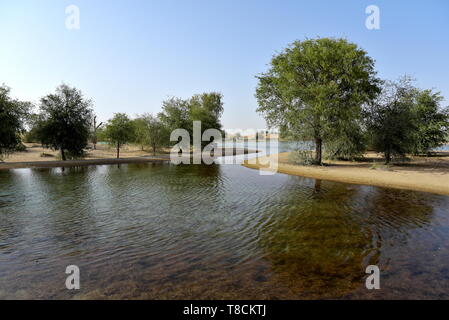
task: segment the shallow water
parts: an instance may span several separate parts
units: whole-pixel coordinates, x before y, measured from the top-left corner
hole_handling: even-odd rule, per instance
[[[118,166],[96,166],[65,169],[20,169],[0,172],[0,298],[62,299],[69,298],[184,299],[274,299],[346,298],[449,298],[449,197],[423,193],[335,183],[279,174],[261,177],[258,172],[238,165],[178,166],[163,164],[131,164]],[[372,263],[381,268],[381,289],[372,291],[365,289],[365,267]],[[65,288],[65,267],[74,264],[81,269],[81,290],[70,291]]]

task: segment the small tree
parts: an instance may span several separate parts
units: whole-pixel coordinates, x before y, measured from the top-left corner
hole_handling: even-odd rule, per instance
[[[9,95],[10,89],[5,86],[0,86],[0,160],[6,154],[15,151],[18,145],[21,144],[21,139],[20,134],[24,131],[23,125],[28,113],[30,105],[27,103],[12,99]]]
[[[156,155],[156,151],[160,148],[169,145],[170,132],[164,125],[161,120],[148,113],[142,115],[133,121],[136,129],[136,140],[142,147],[142,151],[144,146],[150,146],[152,149],[154,155]]]
[[[85,99],[80,91],[67,85],[63,84],[56,88],[56,93],[48,95],[41,99],[40,110],[41,110],[40,119],[38,123],[38,132],[39,140],[46,146],[56,150],[60,150],[62,160],[66,160],[67,151],[72,156],[82,156],[84,148],[87,146],[90,133],[90,129],[92,116],[91,101]]]
[[[384,153],[386,163],[388,164],[394,156],[404,157],[407,153],[411,153],[415,144],[416,132],[417,132],[416,119],[413,109],[414,103],[415,89],[411,84],[411,79],[403,76],[398,82],[389,81],[385,82],[381,94],[375,102],[368,106],[365,112],[368,130],[371,141],[372,147],[378,152]]]
[[[153,151],[153,155],[157,154],[156,153],[157,149],[168,145],[170,137],[170,132],[159,119],[147,113],[144,117],[149,133],[148,138],[148,142],[151,147]]]
[[[213,92],[194,95],[190,99],[186,100],[178,98],[172,98],[163,102],[163,111],[157,115],[166,129],[167,128],[170,132],[178,128],[187,130],[192,137],[193,129],[193,121],[201,121],[201,127],[202,133],[208,129],[214,129],[221,130],[222,126],[220,122],[220,118],[223,112],[223,96],[219,93]],[[202,145],[208,144],[208,142],[202,142]],[[194,143],[192,139],[190,143]]]
[[[106,126],[104,134],[111,144],[116,145],[117,155],[117,160],[120,156],[120,147],[125,144],[131,142],[135,140],[135,136],[134,127],[132,122],[126,114],[122,113],[115,113],[113,119],[109,120]]]
[[[146,146],[148,145],[148,140],[149,132],[146,123],[145,119],[143,117],[139,117],[131,121],[133,122],[134,130],[134,134],[135,140],[133,141],[139,145],[140,145],[142,152]]]

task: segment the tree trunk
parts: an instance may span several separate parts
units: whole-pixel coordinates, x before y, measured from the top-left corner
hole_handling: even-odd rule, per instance
[[[385,164],[389,164],[391,160],[391,154],[388,150],[386,153],[385,151],[385,162],[386,160]]]
[[[66,160],[65,152],[63,148],[61,148],[61,157],[63,161],[67,161]]]
[[[120,145],[121,144],[117,143],[117,159],[119,159],[120,151]]]
[[[153,144],[153,156],[157,155],[156,154],[156,146],[157,145]]]
[[[315,160],[315,161],[317,165],[321,165],[322,163],[322,139],[320,138],[315,138],[316,151]]]

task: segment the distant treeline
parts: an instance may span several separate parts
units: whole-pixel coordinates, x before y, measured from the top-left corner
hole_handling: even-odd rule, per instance
[[[142,149],[150,147],[154,155],[160,149],[170,145],[170,133],[175,129],[185,129],[191,134],[193,129],[192,125],[193,121],[201,121],[203,131],[210,128],[222,130],[220,119],[223,112],[222,94],[216,92],[199,94],[195,95],[189,99],[171,98],[163,102],[162,111],[155,116],[149,113],[142,114],[132,119],[125,113],[117,113],[106,123],[97,123],[97,118],[93,110],[93,104],[91,100],[85,98],[79,89],[63,84],[56,88],[55,93],[42,97],[35,113],[36,106],[31,103],[15,100],[10,97],[10,89],[5,86],[0,87],[0,156],[25,149],[22,142],[37,142],[49,148],[60,151],[62,160],[82,157],[90,141],[95,149],[98,140],[106,141],[115,146],[119,158],[121,146],[128,143],[134,143],[140,145]]]

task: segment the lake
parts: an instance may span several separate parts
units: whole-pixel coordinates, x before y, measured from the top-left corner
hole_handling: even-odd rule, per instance
[[[131,164],[127,165],[96,166],[60,169],[19,169],[0,172],[0,298],[37,299],[103,298],[146,299],[299,299],[324,298],[349,299],[394,298],[449,299],[449,197],[424,193],[320,181],[281,174],[262,176],[257,171],[237,165],[210,165]],[[68,265],[79,265],[81,277],[81,289],[70,291],[65,288],[65,270]],[[367,265],[378,265],[381,271],[381,290],[367,290],[365,286]]]

